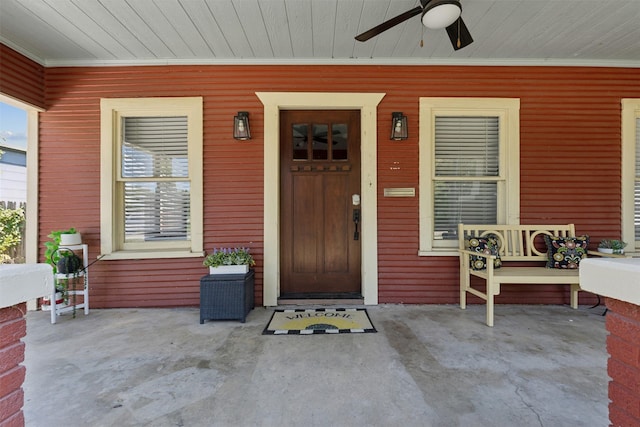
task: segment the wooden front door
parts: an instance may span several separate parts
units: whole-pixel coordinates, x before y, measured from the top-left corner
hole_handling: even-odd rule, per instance
[[[360,196],[360,111],[280,111],[281,217],[281,271],[280,284],[281,296],[303,294],[361,293],[361,282],[360,269],[361,250],[359,236]]]

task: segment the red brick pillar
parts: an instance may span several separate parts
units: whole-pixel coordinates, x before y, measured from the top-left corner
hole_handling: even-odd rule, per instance
[[[0,309],[0,427],[24,427],[24,416],[22,410],[24,399],[22,387],[25,376],[25,367],[19,364],[24,361],[25,344],[21,340],[26,334],[26,302],[12,306]]]
[[[609,354],[608,367],[608,373],[611,379],[609,383],[609,418],[612,426],[619,427],[640,427],[640,306],[611,298],[606,298],[606,305],[609,310],[606,321],[606,327],[609,334],[607,338],[607,349]]]

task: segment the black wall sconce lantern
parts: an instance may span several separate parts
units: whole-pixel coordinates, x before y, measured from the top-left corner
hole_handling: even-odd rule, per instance
[[[234,118],[234,128],[233,135],[235,139],[240,140],[247,140],[251,139],[250,129],[249,124],[249,113],[245,111],[240,111]]]
[[[408,134],[407,117],[401,112],[392,112],[392,124],[390,140],[405,140],[408,138]]]

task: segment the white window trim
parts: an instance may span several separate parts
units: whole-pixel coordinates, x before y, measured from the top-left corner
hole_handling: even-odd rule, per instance
[[[420,247],[418,256],[457,256],[457,241],[450,242],[451,247],[434,247],[434,215],[433,182],[435,175],[434,153],[435,149],[435,116],[498,116],[500,120],[500,175],[498,183],[498,222],[506,224],[519,224],[520,218],[520,144],[519,121],[520,100],[511,98],[420,98],[419,161],[419,186],[419,225]]]
[[[634,210],[635,197],[634,192],[636,158],[640,153],[636,153],[636,119],[640,117],[640,99],[622,99],[622,127],[621,131],[622,139],[622,168],[621,172],[622,216],[622,240],[628,243],[625,253],[630,254],[636,254],[640,252],[640,248],[635,239]]]
[[[176,98],[133,98],[101,99],[101,192],[100,196],[101,204],[101,254],[106,256],[102,259],[134,259],[159,258],[199,257],[204,255],[203,246],[203,180],[202,176],[203,116],[203,97],[178,97]],[[118,203],[115,199],[115,181],[118,167],[117,163],[118,153],[117,131],[121,116],[184,115],[188,117],[188,153],[191,199],[191,239],[189,248],[172,248],[168,249],[154,248],[152,243],[147,250],[118,250],[117,230],[121,228],[117,218]]]

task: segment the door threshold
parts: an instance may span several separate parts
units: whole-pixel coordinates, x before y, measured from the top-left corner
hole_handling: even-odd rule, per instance
[[[291,293],[281,295],[278,299],[278,305],[349,305],[364,305],[364,299],[359,293]]]
[[[334,306],[357,305],[364,305],[364,298],[358,299],[278,299],[278,306]]]

